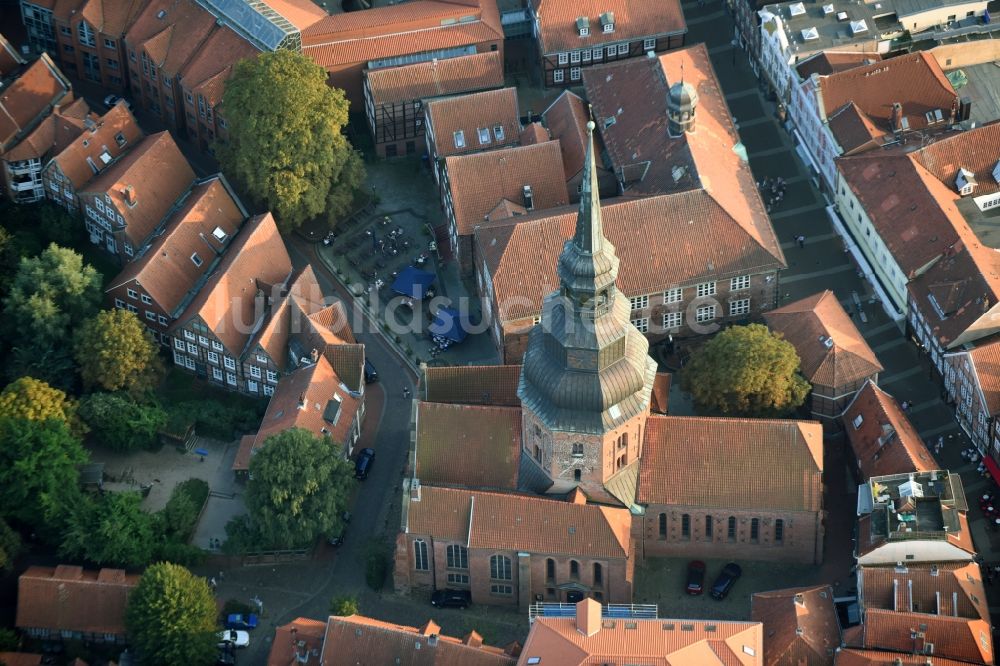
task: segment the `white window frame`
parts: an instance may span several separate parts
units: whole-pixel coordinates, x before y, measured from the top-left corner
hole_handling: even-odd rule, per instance
[[[559,53],[557,57],[557,61],[559,65],[564,65],[568,64],[569,60],[569,53]]]
[[[592,57],[592,53],[591,49],[584,49],[581,53],[581,61],[585,63],[591,61]]]
[[[491,143],[491,137],[489,128],[477,128],[477,133],[480,146],[481,145],[487,145]]]
[[[261,363],[266,365],[268,362],[268,358],[266,355],[260,354],[256,354],[256,358],[257,362]]]
[[[729,307],[729,316],[737,316],[749,314],[750,310],[750,299],[747,298],[735,300],[730,302]]]
[[[565,70],[561,69],[557,69],[553,71],[553,83],[560,83],[564,82],[565,78]]]
[[[709,304],[707,305],[699,306],[696,311],[696,321],[699,323],[703,323],[715,320],[716,318],[716,304]]]
[[[505,131],[503,125],[498,124],[493,127],[493,134],[496,141],[501,142],[505,140]]]
[[[853,419],[852,423],[855,430],[859,429],[862,424],[864,420],[863,414],[859,414]]]
[[[576,64],[581,62],[581,55],[580,51],[574,51],[570,53],[570,63]]]
[[[683,301],[683,288],[672,288],[663,292],[663,304],[668,304],[679,303]]]
[[[641,333],[647,333],[649,329],[649,317],[644,317],[631,320],[632,325]]]
[[[207,352],[207,357],[209,362],[215,365],[219,365],[219,358],[218,353],[213,351]]]
[[[198,339],[199,344],[206,347],[209,346],[209,341],[207,337],[199,334]]]
[[[605,23],[607,24],[603,24],[602,29],[603,33],[613,33],[614,29],[614,24],[612,23]]]
[[[262,374],[260,367],[256,365],[250,364],[249,367],[249,372],[250,376],[260,380]]]
[[[223,358],[225,368],[229,370],[235,370],[236,366],[235,359],[228,356],[224,356],[224,360]]]
[[[218,368],[212,368],[213,379],[220,382],[224,381],[224,376],[222,370]]]
[[[145,314],[145,318],[149,321],[156,322],[156,313],[152,311],[146,309]]]
[[[115,297],[114,302],[116,308],[122,309],[126,306],[123,300]]]
[[[199,353],[198,348],[194,343],[190,342],[186,343],[187,347],[187,351],[189,354],[196,355]]]
[[[623,44],[617,44],[617,53],[619,56],[623,55],[627,55],[629,52],[629,46],[628,42]]]
[[[248,392],[255,393],[259,392],[259,386],[257,381],[248,380],[247,384],[247,388]]]
[[[134,300],[138,298],[138,294],[134,289],[128,288],[127,291],[127,296],[132,299]]]
[[[183,367],[185,366],[184,358],[183,354],[182,354],[175,350],[173,354],[174,361],[175,365]]]
[[[592,51],[592,56],[594,61],[598,61],[603,59],[604,55],[604,47],[595,47]]]
[[[744,275],[731,278],[730,285],[730,291],[742,291],[750,288],[750,275]]]
[[[274,387],[266,384],[263,387],[263,394],[266,396],[273,396],[274,392]]]
[[[185,360],[185,367],[190,370],[196,370],[196,365],[194,359],[189,357],[185,357],[184,362]]]
[[[161,325],[165,326],[168,324],[168,320],[166,316],[162,315],[158,315],[158,323]]]
[[[632,312],[633,311],[647,309],[649,305],[649,299],[648,295],[643,295],[641,296],[632,297],[629,299]]]
[[[669,312],[663,313],[663,318],[662,323],[664,330],[672,330],[680,328],[683,324],[683,312],[677,311],[679,312]]]
[[[152,299],[146,294],[141,294],[140,299],[143,304],[148,304],[146,305],[152,304]]]
[[[211,345],[212,349],[216,351],[223,351],[223,347],[222,343],[216,340],[212,340]]]
[[[696,288],[696,297],[704,297],[716,295],[716,282],[699,283]]]
[[[186,330],[183,331],[184,337],[188,340],[192,341],[196,340],[196,336],[192,331],[184,329]]]
[[[466,146],[464,134],[464,130],[459,130],[454,132],[453,136],[454,144],[456,148],[463,148]]]
[[[236,386],[237,382],[237,378],[235,373],[226,373],[226,383],[232,386]]]
[[[643,47],[644,51],[655,50],[656,44],[656,38],[647,38],[643,40]]]
[[[582,72],[581,67],[578,66],[570,68],[570,81],[579,81],[582,76]]]
[[[185,348],[185,344],[182,339],[174,337],[174,345],[175,349],[183,352]]]
[[[277,372],[272,370],[266,370],[266,381],[270,383],[275,383],[278,381]]]
[[[134,314],[138,314],[138,308],[135,306],[129,303],[130,304],[126,304],[126,309],[130,312]]]

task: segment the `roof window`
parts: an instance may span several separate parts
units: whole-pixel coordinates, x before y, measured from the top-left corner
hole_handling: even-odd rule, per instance
[[[589,17],[583,16],[576,19],[576,26],[580,37],[587,37],[590,33],[589,21]]]
[[[485,145],[491,143],[491,138],[489,128],[478,128],[477,131],[480,145]]]
[[[222,228],[217,226],[213,231],[212,234],[219,242],[224,242],[228,236],[228,235]]]
[[[127,140],[125,136],[122,132],[118,132],[114,138],[116,143],[118,147],[122,147],[126,145]]]
[[[499,142],[504,141],[505,137],[505,132],[503,126],[498,124],[493,127],[493,131],[495,139]]]
[[[454,132],[454,144],[456,148],[461,148],[465,147],[465,139],[463,130],[459,130]]]
[[[851,21],[850,26],[851,31],[853,36],[862,33],[867,32],[868,28],[865,20],[862,20],[855,21]]]
[[[200,267],[203,263],[203,261],[198,254],[199,253],[193,253],[190,258],[191,260],[195,265],[195,266]]]
[[[801,36],[803,41],[809,41],[818,40],[819,36],[817,28],[814,26],[801,30]]]
[[[612,33],[614,30],[614,19],[615,21],[614,13],[609,11],[601,14],[600,17],[600,21],[603,33]]]
[[[803,15],[806,13],[806,10],[803,2],[797,2],[789,5],[789,12],[792,17]]]
[[[826,4],[822,6],[823,15],[826,16],[830,14],[834,13],[835,9],[833,4]]]

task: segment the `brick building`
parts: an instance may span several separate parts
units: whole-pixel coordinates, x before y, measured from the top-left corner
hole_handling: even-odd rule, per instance
[[[944,386],[949,401],[955,405],[956,418],[966,433],[985,457],[986,463],[996,476],[1000,476],[1000,463],[1000,419],[996,418],[1000,411],[1000,342],[994,341],[967,350],[945,354]]]
[[[428,101],[436,98],[483,91],[502,87],[504,83],[503,62],[501,54],[493,51],[399,66],[364,71],[364,85],[365,113],[377,155],[384,157],[413,154],[424,149],[425,123],[425,107]]]
[[[811,415],[815,418],[835,419],[840,416],[857,393],[866,382],[877,383],[878,373],[884,369],[832,291],[827,290],[763,314],[769,328],[780,335],[794,347],[801,361],[800,372],[812,386],[810,399]]]
[[[552,0],[529,0],[528,5],[539,55],[544,86],[570,86],[579,84],[582,71],[591,66],[633,57],[645,57],[650,52],[660,52],[684,46],[687,28],[679,0],[649,2],[645,0],[582,0],[572,3],[557,2]]]
[[[139,0],[85,0],[81,3],[55,2],[53,17],[57,47],[62,65],[70,73],[82,79],[98,84],[101,88],[120,92],[124,91],[127,85],[125,50],[123,39],[126,30],[141,10],[143,3]],[[71,9],[72,4],[78,4],[77,8]]]
[[[834,602],[834,590],[829,584],[810,587],[790,588],[753,594],[751,605],[751,619],[764,625],[764,666],[833,666],[836,653],[842,645],[841,625]]]
[[[584,162],[588,137],[586,125],[590,117],[586,102],[572,91],[566,90],[541,114],[541,120],[553,140],[558,140],[562,154],[566,182],[571,204],[578,202],[582,185]],[[618,180],[614,173],[599,162],[596,166],[601,197],[614,196],[618,191]]]

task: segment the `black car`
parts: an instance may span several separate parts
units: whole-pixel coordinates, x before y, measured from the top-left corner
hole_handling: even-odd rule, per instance
[[[371,469],[375,456],[375,450],[370,448],[366,448],[361,450],[356,460],[355,469],[355,476],[357,479],[364,480],[368,475]]]
[[[742,572],[740,566],[735,563],[727,563],[724,567],[713,584],[711,591],[712,598],[719,600],[723,600],[731,590],[735,583],[740,577]]]
[[[689,595],[701,595],[703,591],[704,580],[705,576],[706,566],[704,562],[698,560],[689,562],[686,584],[686,593]]]
[[[367,357],[364,363],[364,379],[366,384],[372,383],[378,381],[378,374],[375,367]]]
[[[431,602],[433,606],[442,608],[448,607],[465,609],[471,604],[471,593],[467,590],[457,590],[447,589],[445,590],[437,590],[432,595]]]

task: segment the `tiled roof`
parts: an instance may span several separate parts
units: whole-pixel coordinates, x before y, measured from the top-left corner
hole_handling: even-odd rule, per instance
[[[433,131],[436,157],[441,158],[516,144],[521,130],[517,91],[514,86],[429,101],[425,107],[427,118],[428,131]],[[487,143],[481,143],[478,136],[478,129],[487,129]],[[502,127],[502,138],[497,137],[493,129],[496,125]],[[455,135],[461,131],[463,146],[457,146]]]
[[[144,134],[127,106],[121,101],[96,121],[96,126],[83,132],[68,146],[52,159],[77,191],[95,176],[91,163],[102,171],[107,164],[101,155],[108,155],[112,160],[116,159],[142,139]],[[119,134],[125,140],[121,144],[118,139]]]
[[[801,372],[810,383],[828,387],[843,387],[853,385],[883,370],[877,358],[839,302],[833,291],[826,290],[764,314],[768,327],[779,333],[794,346],[801,360]]]
[[[435,60],[396,67],[366,70],[366,75],[374,104],[386,104],[503,87],[504,78],[502,57],[498,51],[487,52]]]
[[[417,409],[416,424],[416,463],[414,475],[426,484],[509,490],[516,490],[521,438],[521,407],[475,406],[420,402]]]
[[[12,148],[20,132],[29,128],[36,119],[48,112],[49,106],[72,100],[72,90],[70,85],[47,54],[42,54],[39,58],[24,70],[16,80],[8,85],[0,95],[0,153],[4,153]]]
[[[233,66],[241,60],[255,56],[260,52],[251,44],[227,26],[221,26],[216,29],[203,41],[198,50],[185,65],[182,72],[182,86],[204,96],[207,104],[214,107],[221,103],[225,80],[229,78]]]
[[[98,31],[106,34],[121,36],[138,15],[144,4],[141,0],[88,0],[82,9],[83,15]]]
[[[389,623],[362,616],[353,615],[345,617],[329,617],[319,663],[348,665],[361,664],[397,664],[401,666],[514,666],[514,660],[501,649],[483,644],[478,634],[472,632],[463,639],[454,638],[440,633],[440,627],[431,620],[419,628]]]
[[[752,597],[751,620],[763,623],[764,631],[764,665],[769,666],[792,664],[832,664],[834,652],[841,646],[841,629],[835,606],[833,589],[828,585],[811,587],[802,587],[755,593]]]
[[[74,143],[84,132],[86,122],[96,120],[85,100],[81,98],[53,109],[51,114],[38,124],[15,145],[2,156],[4,160],[10,162],[32,159],[41,159],[43,166],[51,156],[56,155]],[[87,172],[93,175],[93,171],[87,166]],[[104,168],[104,163],[99,161],[100,168]]]
[[[705,196],[690,219],[726,215],[736,222],[750,238],[783,263],[783,255],[758,190],[754,176],[737,147],[742,145],[704,43],[664,53],[657,58],[634,58],[610,65],[583,68],[583,80],[596,122],[611,162],[620,179],[624,169],[626,195],[642,195],[688,191],[702,192]],[[676,138],[668,136],[666,107],[670,84],[682,80],[695,88],[699,97],[693,131]]]
[[[863,592],[863,601],[866,609],[877,608],[892,611],[910,611],[923,614],[931,614],[989,621],[990,615],[985,591],[978,562],[911,565],[900,568],[893,566],[860,566],[860,586]]]
[[[216,17],[193,0],[152,0],[144,5],[143,10],[126,34],[126,39],[130,47],[136,49],[145,49],[155,64],[170,76],[178,75],[216,26]]]
[[[125,233],[134,247],[138,248],[160,224],[170,210],[195,179],[194,172],[169,133],[164,131],[146,137],[114,163],[88,183],[82,192],[110,196],[118,210],[125,220]],[[135,204],[131,206],[126,201],[125,189],[132,188]]]
[[[629,621],[620,619],[599,621],[596,632],[589,636],[580,629],[575,618],[538,617],[534,620],[518,662],[519,666],[530,664],[565,666],[587,666],[607,663],[622,664],[642,664],[652,666],[706,666],[710,665],[743,666],[764,666],[763,629],[760,623],[708,620],[644,619]],[[579,603],[596,603],[590,599]]]
[[[947,531],[945,541],[952,546],[973,556],[976,554],[966,513],[950,506],[940,505],[943,522],[957,525],[957,529]],[[866,514],[858,517],[857,540],[857,556],[862,557],[872,553],[889,543],[889,539],[872,520],[872,514]],[[957,556],[949,556],[954,560],[959,560]]]
[[[37,628],[58,631],[65,630],[69,631],[117,634],[125,634],[124,618],[128,597],[138,583],[139,577],[119,569],[85,570],[78,566],[60,565],[54,568],[33,566],[19,577],[16,627],[23,629]]]
[[[272,302],[271,306],[258,330],[249,340],[246,347],[246,353],[252,353],[260,347],[282,371],[289,366],[289,356],[288,344],[290,332],[301,332],[308,317],[324,308],[322,291],[310,264],[308,264],[294,272],[278,297]],[[323,346],[318,346],[316,350],[323,352]],[[304,349],[303,353],[309,353],[311,349]]]
[[[553,139],[559,139],[566,179],[570,179],[582,171],[586,152],[587,135],[586,126],[589,117],[586,102],[573,92],[566,90],[542,113],[542,121],[549,130]]]
[[[200,279],[210,271],[213,265],[208,244],[213,242],[223,252],[246,219],[246,212],[225,183],[222,176],[218,175],[198,182],[186,196],[181,206],[170,218],[163,231],[134,261],[130,262],[108,287],[107,292],[136,280],[156,303],[174,317],[181,315],[181,308],[200,285]],[[217,243],[213,233],[218,227],[226,234],[226,243]],[[206,256],[201,266],[197,266],[190,258],[195,253]]]
[[[687,28],[679,0],[666,0],[654,2],[647,0],[577,0],[571,3],[554,0],[541,0],[537,6],[536,14],[540,25],[538,35],[540,51],[544,54],[594,47],[609,43],[617,43],[649,36],[685,33]],[[600,17],[607,12],[613,13],[614,31],[604,34]],[[579,17],[589,17],[589,36],[581,37],[576,23]]]
[[[326,10],[310,0],[265,0],[265,4],[291,23],[300,31],[307,28],[328,16]]]
[[[822,51],[800,62],[795,68],[802,79],[808,79],[813,73],[823,76],[832,74],[882,60],[881,55],[876,52],[852,52]]]
[[[0,652],[0,664],[7,666],[42,666],[44,655],[31,653],[11,652]]]
[[[177,325],[184,326],[191,317],[199,316],[225,347],[231,357],[240,358],[250,336],[249,330],[258,315],[255,311],[255,301],[258,289],[268,290],[271,285],[282,284],[292,273],[291,261],[270,212],[251,218],[232,242],[222,261],[196,296]]]
[[[768,510],[819,511],[822,507],[823,442],[821,425],[817,422],[776,420],[660,416],[651,415],[647,420],[638,501],[644,504],[669,504]]]
[[[453,48],[491,41],[503,41],[503,33],[496,4],[488,0],[472,3],[447,2],[442,0],[420,0],[355,12],[335,14],[321,20],[302,31],[303,52],[321,66],[331,68],[346,64],[359,63],[410,54]],[[473,16],[471,20],[460,19]]]
[[[954,659],[979,664],[994,664],[990,625],[989,620],[960,618],[921,613],[896,612],[879,609],[867,609],[864,619],[864,647],[906,652],[922,651],[920,644],[934,643],[934,660],[940,657]],[[912,637],[918,632],[924,635],[922,639]]]
[[[1000,183],[992,176],[1000,155],[1000,122],[993,122],[970,130],[961,132],[953,132],[913,153],[913,158],[938,179],[952,188],[960,167],[973,173],[977,184],[972,196],[979,196],[1000,191]]]
[[[1000,340],[974,348],[968,352],[971,361],[974,368],[979,388],[982,392],[990,417],[1000,413]]]
[[[730,217],[713,198],[701,190],[651,197],[610,199],[601,206],[605,234],[612,243],[621,262],[617,286],[627,296],[648,295],[697,280],[759,273],[784,268],[784,260],[780,253],[776,256]],[[574,234],[576,207],[564,207],[556,210],[539,212],[499,223],[480,226],[475,230],[477,255],[485,261],[493,281],[495,297],[503,320],[513,320],[538,314],[545,296],[559,286],[556,267],[564,242]]]
[[[894,398],[869,380],[857,394],[841,418],[862,475],[866,479],[874,476],[936,470],[938,466],[917,431]],[[854,424],[859,416],[861,421],[857,428]]]
[[[658,372],[655,378],[651,394],[651,410],[656,413],[667,414],[669,409],[669,396],[672,379],[671,373],[667,372]]]
[[[26,64],[26,62],[19,53],[1,33],[0,35],[0,77],[5,77],[22,65]]]
[[[409,502],[407,533],[466,542],[469,548],[524,551],[534,553],[550,553],[598,558],[627,558],[631,555],[630,517],[629,510],[557,501],[531,495],[511,494],[427,486],[421,486],[421,500]]]
[[[542,144],[514,147],[468,155],[452,156],[445,160],[458,235],[471,235],[478,224],[483,224],[484,217],[504,199],[517,203],[524,201],[524,186],[531,186],[534,210],[542,210],[565,205],[569,202],[558,142],[550,141]],[[554,270],[555,262],[547,268]]]
[[[857,649],[852,648],[839,651],[836,656],[835,666],[927,666],[928,660],[927,656],[877,650]],[[943,658],[935,654],[932,659],[932,666],[968,666],[967,662],[961,662],[956,660]]]
[[[844,70],[821,78],[823,110],[827,116],[832,116],[845,105],[854,104],[862,116],[879,128],[882,135],[892,133],[893,104],[897,103],[902,105],[902,114],[907,120],[911,131],[926,129],[929,124],[925,114],[940,109],[946,121],[957,108],[957,95],[933,56],[924,51],[898,56],[885,60]],[[857,146],[857,139],[854,135],[843,137],[833,132],[846,152]]]
[[[296,666],[301,662],[297,661],[297,656],[313,650],[321,650],[327,626],[325,621],[299,617],[289,623],[276,628],[266,666]]]
[[[858,153],[872,148],[879,144],[887,135],[886,129],[880,127],[853,102],[850,102],[829,114],[827,122],[829,128],[846,155]]]
[[[552,138],[547,130],[541,122],[536,121],[527,124],[519,134],[518,143],[521,145],[532,145],[547,142]]]
[[[465,366],[427,367],[424,372],[423,380],[424,400],[429,402],[520,407],[520,402],[516,393],[521,370],[520,365],[505,365],[501,366]]]
[[[344,443],[361,402],[360,398],[353,395],[342,387],[340,379],[324,356],[320,356],[317,362],[298,369],[280,379],[271,398],[255,438],[244,437],[231,468],[237,471],[248,470],[253,453],[264,446],[268,437],[292,428],[301,428],[318,437],[329,434],[333,443],[340,444]],[[340,454],[338,450],[330,454]]]

